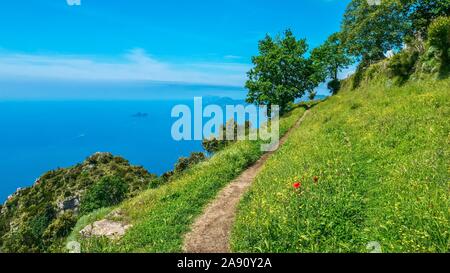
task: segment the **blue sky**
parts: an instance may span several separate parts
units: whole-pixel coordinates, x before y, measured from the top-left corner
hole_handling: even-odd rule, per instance
[[[0,79],[22,79],[120,81],[159,81],[238,86],[242,86],[245,80],[245,73],[250,67],[250,58],[257,53],[257,41],[263,38],[266,33],[276,34],[290,27],[298,38],[306,38],[312,47],[319,45],[329,34],[338,31],[343,12],[349,0],[183,0],[152,1],[148,0],[107,1],[81,0],[81,6],[69,6],[66,0],[4,0],[0,12]]]

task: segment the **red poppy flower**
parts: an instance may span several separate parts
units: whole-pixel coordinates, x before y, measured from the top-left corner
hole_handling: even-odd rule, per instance
[[[293,186],[295,189],[299,189],[301,187],[301,183],[299,182],[297,182],[293,184]]]
[[[314,179],[314,183],[318,183],[319,177],[318,176],[314,176],[313,181]]]

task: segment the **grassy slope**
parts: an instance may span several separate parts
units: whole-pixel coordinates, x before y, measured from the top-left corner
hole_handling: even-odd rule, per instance
[[[120,220],[126,220],[134,225],[121,240],[114,242],[103,239],[96,239],[82,240],[82,251],[87,252],[180,252],[182,247],[183,236],[188,230],[195,217],[199,215],[203,209],[216,195],[221,188],[236,177],[247,167],[261,157],[260,142],[250,141],[244,141],[229,146],[205,162],[201,163],[190,170],[184,175],[172,182],[157,189],[149,190],[117,207],[123,215]],[[297,108],[280,120],[280,131],[283,135],[298,119],[304,112],[304,108]],[[104,217],[109,212],[104,210],[91,216],[83,217],[70,237],[70,240],[79,239],[77,235],[80,229],[89,223]]]
[[[380,242],[383,252],[450,252],[450,168],[450,80],[440,81],[429,80],[409,83],[401,87],[391,87],[385,83],[371,84],[354,91],[346,90],[315,107],[300,128],[293,133],[288,141],[267,163],[264,170],[257,178],[253,187],[240,204],[238,217],[233,231],[232,242],[233,249],[238,252],[367,252],[366,245],[372,241]],[[292,184],[297,181],[302,181],[301,190],[295,191]],[[313,181],[314,176],[320,177],[317,185]]]

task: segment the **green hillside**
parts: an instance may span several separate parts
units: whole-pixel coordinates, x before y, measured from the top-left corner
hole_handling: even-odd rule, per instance
[[[130,165],[128,161],[120,157],[114,156],[108,153],[97,153],[87,158],[84,162],[72,167],[53,170],[46,173],[36,180],[33,186],[17,190],[0,208],[0,252],[41,252],[60,251],[66,236],[70,233],[80,216],[102,207],[106,207],[119,203],[124,199],[133,197],[146,188],[157,177],[149,173],[144,168]]]
[[[379,242],[383,252],[450,252],[450,80],[438,80],[434,78],[411,81],[402,86],[395,85],[382,74],[371,75],[379,80],[367,80],[367,73],[361,87],[352,91],[354,76],[344,83],[344,88],[339,94],[316,106],[300,128],[296,129],[288,141],[267,163],[264,170],[257,178],[252,189],[241,202],[232,238],[233,250],[239,252],[367,252],[366,246],[370,242]],[[293,186],[295,182],[301,183],[297,190]]]
[[[178,252],[182,251],[183,236],[190,230],[190,226],[195,218],[202,213],[203,209],[227,183],[231,181],[250,165],[259,159],[262,154],[260,147],[262,141],[241,141],[229,145],[209,159],[189,169],[184,173],[158,188],[148,190],[136,197],[126,201],[119,206],[108,210],[102,210],[82,218],[74,229],[69,239],[81,242],[83,252]],[[112,240],[103,237],[83,238],[78,232],[87,225],[104,218],[127,224],[132,225],[123,238]],[[280,133],[283,134],[287,132],[305,111],[303,107],[297,107],[282,117],[280,121]]]
[[[359,77],[359,88],[353,90],[355,75],[344,81],[340,92],[313,107],[301,126],[293,131],[288,140],[268,161],[249,192],[241,202],[232,234],[232,250],[238,252],[368,252],[367,245],[371,242],[380,243],[383,252],[448,252],[450,248],[450,168],[450,79],[440,80],[430,75],[415,76],[402,86],[394,79],[389,79],[385,69],[386,63],[378,63]],[[209,159],[194,166],[156,189],[150,189],[118,206],[100,210],[81,218],[67,240],[81,241],[83,252],[178,252],[182,250],[183,238],[196,218],[221,189],[261,156],[260,142],[244,141],[229,145]],[[102,218],[132,226],[123,237],[111,240],[105,237],[81,237],[80,230]],[[285,133],[305,111],[300,107],[286,114],[281,120],[281,132]],[[294,183],[301,183],[297,190]]]

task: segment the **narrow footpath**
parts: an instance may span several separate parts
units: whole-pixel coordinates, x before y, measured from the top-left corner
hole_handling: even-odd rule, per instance
[[[183,251],[187,253],[230,253],[230,236],[236,213],[236,209],[239,202],[254,180],[263,168],[266,161],[274,152],[268,152],[261,157],[257,162],[246,170],[238,177],[219,192],[218,196],[209,204],[203,213],[195,221],[190,232],[185,237]],[[280,139],[280,147],[284,144],[291,134],[293,130],[299,127],[307,115],[309,114],[310,110],[307,110],[291,129]]]

